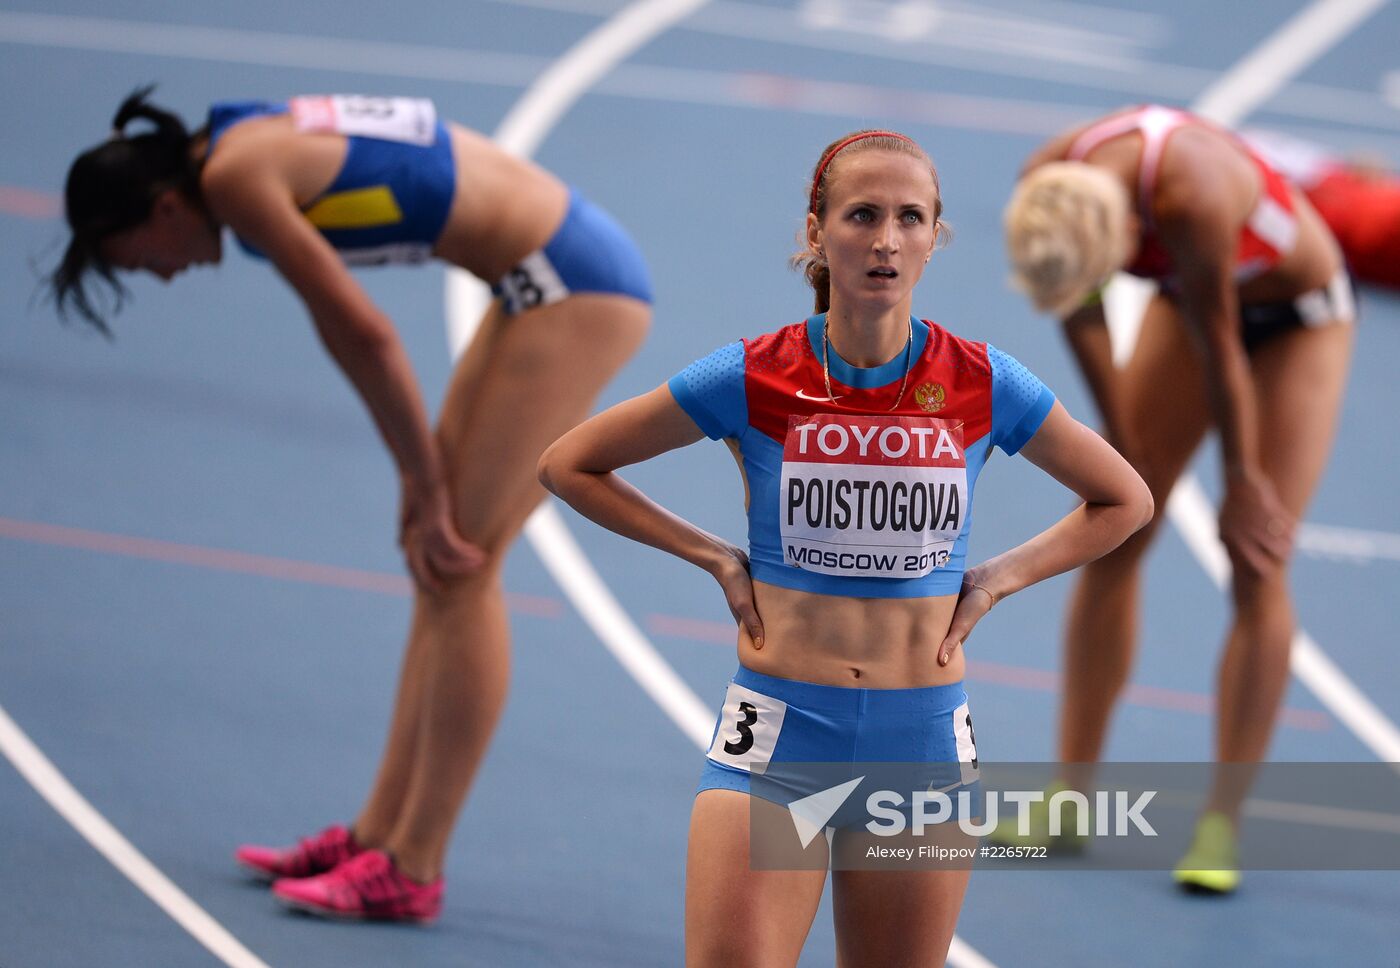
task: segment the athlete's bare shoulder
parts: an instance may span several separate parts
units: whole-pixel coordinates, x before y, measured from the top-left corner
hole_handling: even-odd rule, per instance
[[[1020,172],[1022,177],[1040,166],[1065,159],[1073,142],[1090,125],[1084,124],[1056,135],[1038,147],[1025,161]]]
[[[1207,212],[1226,216],[1233,222],[1244,222],[1255,203],[1259,189],[1259,174],[1253,162],[1241,144],[1228,133],[1209,126],[1196,124],[1184,126],[1174,132],[1162,156],[1154,198],[1154,214],[1160,218],[1170,218],[1173,214]]]
[[[342,135],[298,132],[287,114],[246,119],[228,129],[220,138],[208,157],[201,175],[201,183],[206,191],[239,184],[250,179],[274,179],[286,183],[299,205],[316,198],[334,179],[344,162],[348,140]]]

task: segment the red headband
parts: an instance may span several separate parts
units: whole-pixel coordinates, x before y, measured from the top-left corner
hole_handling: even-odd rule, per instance
[[[858,133],[847,138],[838,143],[827,153],[818,166],[813,180],[809,205],[809,211],[815,214],[816,210],[817,194],[823,174],[836,155],[847,146],[859,141],[876,137],[888,137],[914,144],[913,139],[897,132],[882,130],[875,130]]]

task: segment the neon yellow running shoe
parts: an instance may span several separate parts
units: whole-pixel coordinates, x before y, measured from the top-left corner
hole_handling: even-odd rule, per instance
[[[1044,799],[1029,804],[1025,811],[1028,821],[1027,832],[1023,834],[1019,826],[1019,811],[1012,815],[1000,818],[994,829],[987,836],[987,842],[998,846],[1032,848],[1046,848],[1047,852],[1057,854],[1075,854],[1083,852],[1088,843],[1088,836],[1078,834],[1080,807],[1074,800],[1067,800],[1057,810],[1060,816],[1060,833],[1050,833],[1050,802],[1052,797],[1069,789],[1063,781],[1056,781],[1044,790]],[[1086,814],[1086,830],[1093,830],[1092,812]]]
[[[1224,814],[1216,811],[1208,811],[1198,822],[1191,846],[1173,872],[1173,879],[1186,892],[1216,895],[1226,895],[1236,890],[1241,880],[1234,823]]]

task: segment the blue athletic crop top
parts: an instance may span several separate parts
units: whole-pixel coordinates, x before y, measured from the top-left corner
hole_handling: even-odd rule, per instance
[[[242,101],[216,103],[210,106],[208,121],[209,153],[214,151],[221,137],[233,126],[250,118],[293,113],[301,130],[345,133],[349,144],[344,163],[331,185],[318,197],[302,207],[306,217],[351,265],[374,265],[395,262],[418,262],[427,259],[447,220],[455,192],[456,172],[448,131],[427,102],[385,98],[316,98],[298,98],[291,102]],[[376,129],[345,113],[356,111],[381,113],[379,136],[350,132]],[[396,125],[382,123],[393,110],[405,107],[427,109],[417,117]],[[239,245],[252,256],[263,258],[263,254],[240,238]]]
[[[668,382],[674,398],[709,438],[730,440],[747,485],[750,564],[753,578],[791,589],[851,597],[902,598],[954,594],[960,589],[971,522],[973,486],[993,444],[1013,455],[1037,432],[1056,400],[1052,392],[1017,360],[987,344],[961,339],[929,321],[913,320],[912,362],[900,407],[890,413],[905,373],[905,353],[875,368],[856,368],[829,352],[832,401],[827,397],[821,357],[823,314],[764,336],[732,343],[689,365]]]

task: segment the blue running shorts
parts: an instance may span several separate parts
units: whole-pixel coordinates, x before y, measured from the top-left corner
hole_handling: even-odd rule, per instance
[[[903,689],[876,689],[830,686],[772,677],[741,667],[729,685],[696,792],[714,789],[733,790],[785,805],[859,777],[864,778],[831,826],[866,822],[865,797],[878,788],[901,793],[907,804],[915,791],[944,792],[954,801],[958,790],[980,793],[978,760],[967,696],[961,683]]]
[[[649,304],[653,299],[650,275],[640,250],[624,230],[612,217],[571,188],[569,208],[562,224],[547,244],[518,263],[492,288],[493,294],[503,298],[506,312],[513,315],[525,310],[558,302],[574,293],[599,293],[625,295]]]

